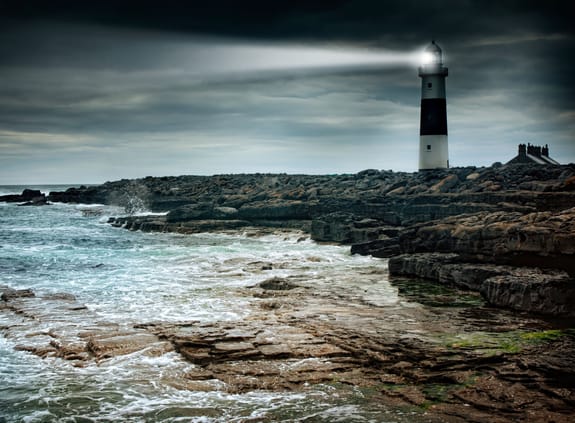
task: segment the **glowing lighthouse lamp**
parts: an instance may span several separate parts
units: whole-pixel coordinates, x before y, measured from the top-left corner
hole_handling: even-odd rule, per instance
[[[419,68],[419,75],[422,79],[422,91],[421,100],[420,125],[419,170],[449,168],[446,106],[445,85],[445,78],[448,74],[448,69],[443,66],[441,49],[433,40],[430,45],[425,48],[422,58],[422,64]]]

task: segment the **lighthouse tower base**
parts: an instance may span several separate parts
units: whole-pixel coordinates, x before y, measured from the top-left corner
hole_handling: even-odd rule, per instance
[[[449,168],[448,151],[448,139],[447,135],[422,135],[420,138],[419,161],[419,170],[444,169]]]

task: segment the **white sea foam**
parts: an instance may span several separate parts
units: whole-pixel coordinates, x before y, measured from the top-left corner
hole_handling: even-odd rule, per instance
[[[364,271],[368,267],[381,268],[384,262],[369,257],[351,256],[347,247],[318,245],[296,233],[257,237],[229,233],[188,235],[132,232],[110,227],[103,216],[118,210],[106,206],[101,216],[83,215],[84,206],[60,204],[42,208],[25,208],[9,205],[0,209],[2,222],[0,262],[3,278],[1,283],[16,288],[32,288],[38,294],[65,292],[74,294],[99,320],[129,327],[135,323],[155,321],[173,322],[194,320],[209,321],[241,319],[250,313],[251,302],[247,296],[238,295],[236,289],[255,285],[271,277],[292,277],[317,287],[337,284],[343,293],[389,304],[397,303],[397,292],[379,276]],[[0,337],[0,406],[7,421],[73,421],[78,416],[95,421],[160,421],[237,422],[253,419],[304,421],[306,417],[330,420],[332,415],[370,416],[370,411],[356,408],[335,408],[325,387],[305,394],[255,392],[242,395],[230,395],[221,391],[195,392],[178,389],[165,381],[178,378],[193,366],[174,352],[155,357],[141,351],[80,368],[60,359],[43,360],[27,353],[14,350],[17,340]],[[21,316],[1,314],[0,326],[13,326]],[[342,275],[357,275],[353,281],[342,282]],[[48,322],[39,329],[47,332],[51,328]]]

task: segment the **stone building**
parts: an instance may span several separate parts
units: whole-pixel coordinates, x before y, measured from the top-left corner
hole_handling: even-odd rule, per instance
[[[506,164],[523,163],[528,163],[544,165],[560,165],[560,163],[550,157],[549,156],[549,148],[547,144],[544,147],[532,145],[528,143],[529,144],[518,144],[518,155],[508,162]]]

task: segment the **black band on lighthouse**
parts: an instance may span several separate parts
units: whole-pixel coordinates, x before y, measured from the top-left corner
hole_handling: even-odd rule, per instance
[[[432,99],[422,99],[421,102],[420,129],[420,135],[447,135],[446,98],[434,98]]]

